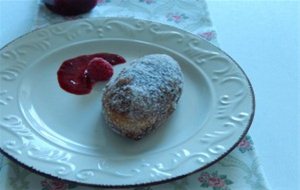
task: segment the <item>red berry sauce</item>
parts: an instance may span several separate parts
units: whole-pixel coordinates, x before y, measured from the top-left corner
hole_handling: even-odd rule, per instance
[[[70,93],[78,95],[82,95],[90,93],[94,84],[100,81],[105,81],[110,79],[113,74],[113,69],[112,65],[121,64],[127,62],[123,57],[116,54],[106,53],[97,53],[95,54],[87,55],[83,55],[73,58],[64,61],[57,72],[58,82],[61,88]]]

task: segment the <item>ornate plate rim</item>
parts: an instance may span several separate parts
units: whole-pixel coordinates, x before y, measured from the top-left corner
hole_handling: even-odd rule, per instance
[[[47,177],[68,182],[86,186],[95,187],[118,188],[140,187],[141,186],[155,185],[164,183],[179,179],[203,170],[207,168],[226,157],[233,149],[237,147],[239,143],[245,136],[249,130],[253,121],[254,116],[255,112],[255,96],[253,88],[251,83],[248,77],[244,71],[238,63],[230,56],[220,48],[203,38],[195,35],[191,33],[176,27],[143,19],[128,18],[120,17],[98,17],[100,18],[84,19],[80,19],[73,21],[67,21],[54,24],[49,26],[45,26],[41,28],[35,29],[18,37],[2,47],[0,51],[4,50],[7,47],[20,39],[24,38],[32,33],[39,31],[48,27],[58,25],[62,25],[66,23],[79,22],[90,20],[102,20],[109,19],[139,21],[162,25],[175,30],[181,33],[185,33],[190,35],[196,38],[200,38],[200,39],[214,48],[226,56],[232,61],[234,65],[238,67],[242,74],[245,78],[249,88],[251,96],[251,104],[252,102],[251,112],[249,116],[249,120],[243,132],[235,143],[216,159],[208,162],[203,166],[192,171],[178,176],[160,180],[150,182],[125,185],[119,185],[95,184],[82,182],[58,177],[42,171],[40,171],[36,168],[29,166],[17,159],[12,156],[8,153],[0,146],[0,152],[8,158],[23,167],[29,170],[34,173]]]

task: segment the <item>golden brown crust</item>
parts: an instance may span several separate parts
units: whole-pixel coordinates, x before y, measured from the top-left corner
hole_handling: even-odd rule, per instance
[[[104,90],[103,98],[102,100],[104,115],[107,122],[114,131],[122,135],[135,140],[139,140],[161,125],[171,114],[173,112],[181,94],[183,80],[180,68],[176,61],[167,55],[149,55],[134,61],[130,63],[130,67],[125,70],[121,71],[117,78],[109,83]]]

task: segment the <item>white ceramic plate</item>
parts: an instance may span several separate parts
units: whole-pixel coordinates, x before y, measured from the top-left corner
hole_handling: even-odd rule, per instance
[[[180,177],[201,169],[210,165],[232,150],[250,127],[254,112],[254,98],[251,86],[247,78],[239,66],[227,55],[219,49],[206,41],[189,33],[170,26],[140,20],[120,18],[99,18],[95,19],[73,21],[50,26],[34,31],[12,42],[2,49],[0,53],[1,64],[0,77],[1,86],[0,97],[1,118],[0,119],[1,149],[7,156],[36,171],[66,180],[92,185],[107,186],[129,186],[161,182]],[[101,113],[101,90],[105,83],[98,85],[91,94],[83,96],[72,95],[64,91],[59,87],[56,77],[56,73],[62,61],[79,55],[96,53],[99,52],[110,52],[122,55],[129,61],[147,54],[158,53],[169,54],[179,62],[184,74],[184,90],[177,108],[166,124],[144,139],[138,142],[126,139],[114,133],[106,126]],[[117,71],[128,65],[114,66]]]

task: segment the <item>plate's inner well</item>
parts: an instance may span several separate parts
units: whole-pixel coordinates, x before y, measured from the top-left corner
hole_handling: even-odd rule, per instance
[[[64,148],[81,153],[93,155],[103,155],[115,157],[122,156],[136,156],[142,154],[149,154],[158,153],[167,149],[173,147],[186,141],[199,132],[209,113],[212,102],[212,94],[210,90],[208,81],[202,71],[187,60],[171,50],[146,43],[122,40],[100,40],[96,41],[89,41],[70,45],[47,54],[43,57],[35,62],[26,72],[19,89],[19,100],[22,111],[32,129],[48,141]],[[66,92],[59,87],[56,76],[56,72],[63,61],[79,55],[97,53],[99,52],[107,52],[116,53],[125,57],[127,61],[149,54],[158,53],[168,54],[176,59],[179,63],[184,74],[184,85],[183,92],[176,110],[165,124],[155,132],[138,142],[126,139],[114,133],[107,127],[102,115],[102,108],[101,104],[102,90],[107,82],[101,82],[93,88],[93,92],[87,95],[74,95]],[[129,64],[123,64],[114,66],[114,78],[122,68]],[[127,47],[117,49],[115,47]]]

